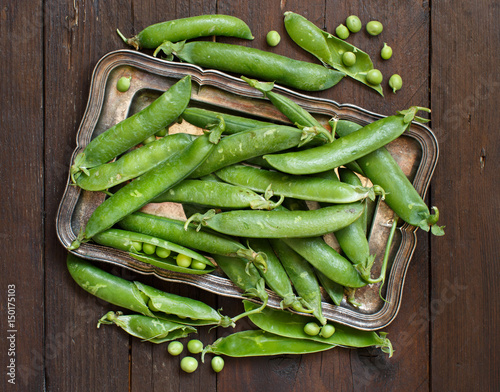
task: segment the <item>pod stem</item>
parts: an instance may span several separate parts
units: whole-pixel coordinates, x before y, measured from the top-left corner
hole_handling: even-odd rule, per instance
[[[100,328],[100,325],[103,324],[110,325],[114,323],[118,325],[119,323],[118,317],[123,314],[122,312],[118,311],[116,313],[112,311],[107,312],[101,319],[99,319],[97,324],[97,328]]]
[[[404,116],[404,123],[408,124],[409,123],[414,120],[423,123],[429,122],[431,120],[429,119],[423,118],[415,115],[419,111],[424,111],[428,113],[431,113],[431,109],[423,107],[417,106],[413,106],[406,110],[400,111],[397,112],[397,113]]]
[[[268,301],[268,296],[266,291],[265,293],[265,282],[263,278],[261,278],[257,283],[257,287],[255,288],[257,295],[262,301],[262,305],[259,307],[250,311],[244,312],[236,316],[231,319],[233,323],[235,323],[242,318],[246,317],[250,315],[262,312],[262,310],[264,310],[267,305]]]
[[[184,230],[187,230],[190,223],[194,222],[192,223],[198,224],[196,228],[196,231],[200,231],[202,225],[206,225],[206,221],[210,219],[215,216],[217,210],[213,209],[209,209],[205,214],[197,213],[193,214],[192,216],[188,218],[184,225]]]
[[[430,230],[433,235],[438,236],[442,236],[445,234],[444,229],[445,226],[440,226],[436,225],[439,219],[439,211],[437,207],[433,206],[432,209],[434,212],[434,214],[428,214],[425,219],[424,219],[420,222],[419,227],[426,231]]]

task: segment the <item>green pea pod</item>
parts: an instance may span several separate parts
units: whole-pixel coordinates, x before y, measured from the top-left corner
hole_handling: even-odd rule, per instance
[[[70,250],[78,247],[81,241],[86,241],[90,239],[96,234],[109,228],[129,214],[139,209],[159,195],[191,174],[210,154],[215,145],[210,140],[211,134],[200,136],[179,153],[175,154],[161,164],[146,173],[123,187],[97,207],[86,224],[85,228],[71,245]]]
[[[191,96],[191,78],[189,74],[177,82],[151,104],[139,112],[113,126],[93,139],[82,152],[77,155],[70,171],[72,180],[76,182],[76,175],[82,172],[86,173],[91,168],[108,162],[129,149],[139,144],[147,138],[168,125],[178,118],[187,106]]]
[[[153,200],[154,203],[171,202],[187,203],[219,208],[240,209],[246,208],[259,209],[272,209],[279,204],[252,191],[246,188],[229,184],[222,182],[195,180],[184,180],[177,185],[171,188]]]
[[[217,340],[212,344],[205,347],[202,353],[202,362],[207,353],[232,357],[243,357],[266,356],[290,354],[302,354],[313,353],[328,350],[336,346],[305,339],[297,339],[280,336],[275,334],[260,330],[245,330],[228,335]]]
[[[323,326],[328,322],[322,314],[322,298],[319,283],[316,277],[313,267],[303,258],[282,241],[277,239],[271,241],[272,247],[276,253],[292,283],[297,293],[306,303],[312,311],[312,313]]]
[[[88,175],[79,175],[76,179],[76,184],[83,189],[91,191],[102,191],[137,177],[153,168],[189,144],[193,140],[193,136],[185,133],[179,133],[164,137],[160,139],[124,154],[121,158],[113,162],[103,164],[88,170]]]
[[[267,239],[251,239],[249,242],[249,246],[253,249],[266,254],[267,256],[267,268],[266,272],[261,274],[269,288],[281,298],[283,299],[280,304],[282,309],[289,307],[300,312],[310,313],[311,311],[307,303],[298,298],[293,291],[292,285],[285,269],[280,261],[276,256],[271,245]]]
[[[129,252],[130,256],[146,263],[154,265],[168,270],[192,274],[204,274],[212,272],[216,268],[210,260],[196,252],[190,249],[162,239],[143,234],[113,228],[104,231],[94,236],[93,240],[99,244],[111,247]],[[202,270],[178,266],[174,259],[164,259],[146,254],[136,249],[135,243],[147,244],[174,252],[178,254],[182,254],[187,256],[204,264],[209,267]]]
[[[198,223],[198,227],[205,226],[224,234],[248,238],[296,238],[320,236],[337,230],[348,225],[360,217],[363,211],[362,203],[353,203],[333,206],[307,211],[290,211],[276,208],[272,211],[252,210],[240,210],[217,213],[213,210],[209,210],[205,215],[194,214],[186,221],[185,228],[192,222]]]
[[[332,180],[317,177],[295,176],[253,167],[241,165],[233,165],[222,168],[215,173],[218,177],[227,182],[236,185],[242,186],[258,192],[264,192],[269,186],[273,190],[274,194],[297,199],[342,204],[351,203],[362,200],[366,198],[374,199],[376,194],[382,193],[380,187],[374,189]]]
[[[141,211],[128,215],[117,224],[124,229],[146,234],[172,242],[186,247],[221,256],[242,257],[252,262],[259,268],[266,268],[265,257],[247,248],[239,242],[234,239],[203,230],[198,231],[191,227],[184,228],[184,222],[176,220],[143,213]]]
[[[389,206],[401,219],[410,224],[426,231],[430,230],[435,235],[444,235],[443,227],[438,226],[437,223],[439,217],[438,208],[432,207],[436,214],[431,214],[428,207],[387,149],[382,147],[367,155],[357,159],[358,164],[362,167],[364,173],[373,183],[382,186],[386,192],[385,201]],[[357,131],[360,126],[348,121],[339,121],[337,132],[342,139]]]
[[[387,144],[401,135],[409,126],[411,122],[415,117],[417,110],[429,110],[425,108],[413,107],[396,115],[383,118],[369,124],[355,132],[338,139],[331,143],[301,151],[279,154],[265,155],[264,158],[276,169],[283,172],[293,174],[310,174],[322,172],[344,165],[368,154]]]
[[[215,36],[227,36],[251,40],[254,38],[247,24],[240,19],[232,16],[224,15],[201,15],[197,16],[177,19],[154,24],[146,28],[134,37],[127,39],[117,30],[118,33],[125,43],[133,47],[137,50],[143,48],[150,49],[154,49],[166,41],[176,42],[200,37]]]
[[[244,117],[226,114],[195,107],[189,107],[184,110],[181,116],[185,121],[202,129],[209,129],[213,124],[217,123],[217,116],[222,116],[225,122],[226,126],[224,133],[227,134],[233,134],[256,128],[260,128],[273,125],[273,123],[256,120]]]
[[[250,320],[258,327],[267,332],[288,338],[303,340],[308,340],[333,346],[339,346],[352,348],[371,347],[377,347],[387,354],[391,357],[393,353],[393,348],[390,340],[386,337],[386,333],[377,334],[376,332],[359,330],[336,323],[334,324],[335,332],[331,337],[325,338],[320,335],[311,336],[304,333],[304,326],[312,319],[309,317],[285,311],[266,308],[260,313],[249,316]],[[244,301],[245,310],[250,311],[256,306],[249,301]]]
[[[181,60],[186,62],[204,67],[225,71],[269,81],[274,81],[279,84],[305,91],[319,91],[327,89],[335,85],[344,77],[345,73],[326,68],[320,65],[292,59],[284,56],[250,47],[215,42],[201,41],[173,44],[169,42],[165,42],[155,50],[155,55],[161,50],[169,57],[172,53]]]
[[[350,77],[372,88],[383,96],[383,91],[380,84],[375,85],[369,83],[366,79],[366,73],[373,69],[373,63],[368,54],[358,48],[339,38],[322,30],[302,16],[292,12],[285,12],[284,24],[288,34],[296,44],[319,59],[322,63],[330,66],[344,73]],[[350,51],[356,55],[356,61],[354,65],[346,66],[342,59],[343,54]]]
[[[110,311],[99,320],[97,327],[103,324],[114,324],[133,336],[143,340],[158,344],[187,337],[191,333],[195,333],[198,331],[193,327],[179,324],[157,318],[134,314],[130,315],[123,315],[122,312],[114,312]]]
[[[317,276],[321,286],[326,292],[335,305],[340,306],[341,303],[344,296],[344,290],[343,286],[335,282],[327,277],[319,270],[315,269],[316,276]]]

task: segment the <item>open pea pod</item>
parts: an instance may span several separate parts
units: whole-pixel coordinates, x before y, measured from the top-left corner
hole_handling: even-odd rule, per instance
[[[162,268],[172,271],[193,274],[206,274],[214,271],[215,265],[208,259],[195,251],[165,240],[144,234],[118,229],[109,229],[94,236],[93,240],[99,244],[122,250],[129,252],[130,256],[140,261]],[[198,269],[178,266],[173,258],[161,258],[153,255],[145,254],[142,250],[144,244],[170,251],[187,256],[202,263],[208,267],[202,269]]]
[[[343,40],[321,29],[301,15],[291,12],[285,12],[284,24],[287,31],[292,40],[305,50],[317,57],[323,64],[328,65],[335,69],[343,72],[347,75],[374,89],[383,96],[383,91],[380,84],[374,85],[367,82],[366,77],[366,73],[373,69],[373,64],[369,55],[365,52]],[[342,57],[345,52],[353,52],[356,56],[356,63],[351,66],[347,66],[342,62]]]

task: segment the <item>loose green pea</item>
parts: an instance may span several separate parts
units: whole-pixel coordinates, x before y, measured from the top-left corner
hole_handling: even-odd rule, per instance
[[[117,90],[121,92],[125,92],[129,90],[131,82],[131,76],[127,77],[121,77],[118,81],[116,86]]]
[[[164,128],[159,131],[155,133],[155,136],[159,137],[163,137],[167,135],[168,133],[168,128],[166,127]]]
[[[320,330],[320,328],[317,323],[313,322],[308,322],[304,327],[304,331],[307,335],[311,336],[315,336],[319,334]]]
[[[367,82],[373,85],[377,85],[381,83],[383,79],[383,76],[381,72],[377,69],[372,69],[366,74],[366,78]]]
[[[144,145],[154,142],[156,139],[155,135],[152,135],[150,136],[143,141],[142,144]]]
[[[161,258],[166,258],[170,255],[171,251],[168,249],[160,247],[157,247],[156,250],[156,255]]]
[[[181,342],[177,341],[174,341],[168,344],[167,350],[170,355],[175,356],[180,355],[183,350],[183,345]]]
[[[191,264],[191,268],[198,270],[203,270],[205,269],[207,265],[206,264],[201,262],[197,260],[193,260]]]
[[[349,67],[354,65],[356,62],[356,57],[355,53],[348,51],[344,53],[342,57],[342,60],[345,65]]]
[[[194,339],[192,340],[190,340],[187,344],[187,348],[190,353],[195,354],[199,353],[203,351],[203,344],[200,340]]]
[[[136,251],[140,252],[142,249],[142,244],[143,243],[134,241],[133,243],[132,241],[132,245]]]
[[[371,21],[367,23],[366,27],[367,33],[373,36],[379,35],[383,30],[383,24],[378,21]]]
[[[319,333],[320,336],[324,338],[329,338],[333,335],[335,331],[335,327],[334,326],[330,324],[325,324],[321,329]]]
[[[276,31],[272,30],[274,31],[269,31],[266,37],[267,44],[270,46],[274,46],[273,47],[278,45],[281,39],[280,34]]]
[[[381,50],[381,58],[385,60],[387,60],[391,58],[393,52],[391,47],[389,46],[384,42],[384,45],[382,49]]]
[[[395,74],[390,77],[389,82],[388,82],[390,87],[392,88],[394,93],[396,93],[396,91],[401,89],[402,87],[403,82],[401,76],[397,74]]]
[[[349,30],[354,33],[358,32],[361,30],[362,26],[362,24],[358,16],[354,15],[350,15],[346,20],[346,25]]]
[[[341,24],[336,28],[336,30],[335,31],[338,37],[342,39],[347,39],[349,36],[350,35],[349,30],[345,25]]]
[[[222,370],[224,366],[224,360],[222,357],[218,356],[214,356],[211,361],[211,365],[213,370],[217,373],[221,371],[223,371]]]
[[[182,370],[187,373],[193,373],[198,367],[198,361],[194,358],[189,356],[185,356],[181,361],[180,365]]]
[[[156,246],[155,245],[147,244],[149,243],[144,243],[143,246],[143,252],[146,254],[150,254],[148,255],[154,254],[156,250]]]
[[[186,255],[182,254],[178,254],[176,258],[176,261],[177,265],[187,268],[191,266],[192,260],[192,258]]]

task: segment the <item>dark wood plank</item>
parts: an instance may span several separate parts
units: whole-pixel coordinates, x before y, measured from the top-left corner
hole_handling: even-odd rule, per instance
[[[498,176],[499,145],[497,115],[500,102],[498,70],[498,43],[500,38],[497,26],[499,15],[498,2],[486,1],[477,4],[465,2],[453,3],[438,2],[432,6],[432,108],[435,113],[433,127],[441,144],[441,160],[435,173],[432,191],[432,202],[439,206],[446,226],[446,237],[433,239],[431,244],[432,280],[430,299],[432,330],[431,340],[432,390],[491,390],[500,385],[500,377],[498,369],[500,342],[498,331],[499,315],[497,303],[500,299],[497,281],[500,271],[498,261],[499,208],[496,196],[500,190]]]
[[[0,47],[3,80],[0,86],[0,99],[2,103],[0,141],[2,152],[0,168],[0,199],[2,203],[0,218],[0,241],[2,248],[0,275],[0,337],[0,356],[2,364],[1,390],[20,391],[43,385],[44,373],[43,342],[40,338],[43,334],[44,307],[43,288],[44,281],[43,270],[43,178],[43,45],[42,41],[43,21],[43,3],[39,1],[18,4],[2,1],[0,5],[0,33],[2,40]]]

